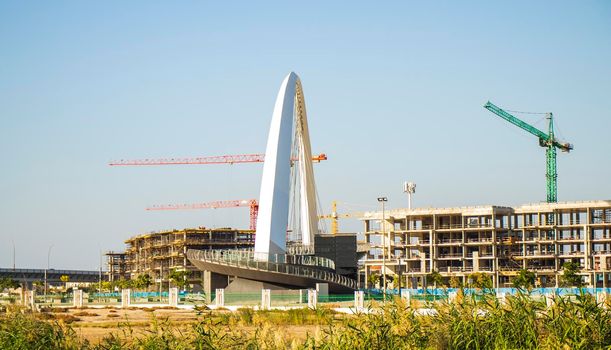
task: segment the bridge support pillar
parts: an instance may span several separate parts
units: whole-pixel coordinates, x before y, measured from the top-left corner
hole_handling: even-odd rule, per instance
[[[271,290],[269,289],[262,289],[261,309],[263,310],[267,310],[271,309]]]
[[[316,283],[316,290],[319,296],[328,296],[328,283]]]
[[[122,308],[126,308],[130,306],[131,302],[131,289],[123,289],[121,292],[121,306]]]
[[[169,303],[169,306],[173,307],[177,307],[178,306],[179,298],[179,293],[178,288],[174,287],[173,287],[169,289],[169,295],[168,299]]]
[[[83,306],[83,291],[79,289],[74,289],[73,292],[73,307],[78,308],[84,307]]]

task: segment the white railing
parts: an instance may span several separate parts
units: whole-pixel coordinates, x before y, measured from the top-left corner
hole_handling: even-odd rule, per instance
[[[316,261],[320,262],[326,259],[332,263],[332,261],[328,259],[320,257],[304,256],[299,257],[287,255],[279,255],[272,257],[276,260],[262,261],[254,260],[254,252],[250,251],[236,251],[226,250],[222,251],[216,250],[211,251],[193,250],[187,250],[187,258],[203,261],[217,262],[225,265],[248,268],[280,273],[315,279],[344,286],[353,289],[357,289],[357,282],[354,280],[330,271],[322,270],[311,267],[312,266],[323,267],[324,264],[314,265],[298,264],[294,262],[312,262]],[[294,264],[285,261],[290,261],[292,259]],[[288,259],[285,257],[293,257]]]

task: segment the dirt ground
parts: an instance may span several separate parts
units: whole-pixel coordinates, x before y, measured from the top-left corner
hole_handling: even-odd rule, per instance
[[[65,312],[54,313],[59,319],[63,318],[69,320],[74,316],[70,325],[81,338],[89,340],[93,344],[97,343],[103,338],[112,334],[134,336],[143,335],[152,331],[155,322],[168,322],[176,332],[189,332],[192,324],[205,319],[207,314],[198,315],[197,311],[192,310],[161,308],[140,309],[132,308],[128,309],[110,308],[86,308],[84,309],[69,309]],[[306,339],[307,334],[315,334],[320,327],[315,325],[289,325],[278,327],[278,331],[294,339]],[[241,327],[246,331],[255,331],[257,327]]]

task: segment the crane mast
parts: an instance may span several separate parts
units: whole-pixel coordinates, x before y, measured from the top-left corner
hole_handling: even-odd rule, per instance
[[[573,145],[569,143],[564,143],[555,138],[554,130],[553,115],[551,112],[546,114],[548,122],[548,134],[523,121],[488,101],[483,107],[487,109],[498,116],[528,132],[538,137],[540,146],[546,148],[546,194],[548,203],[553,203],[557,202],[557,161],[556,163],[557,154],[556,147],[564,152],[569,152],[573,149]]]

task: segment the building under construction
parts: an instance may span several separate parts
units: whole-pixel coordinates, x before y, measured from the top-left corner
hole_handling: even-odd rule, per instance
[[[185,256],[188,249],[206,250],[225,249],[245,249],[254,247],[254,230],[241,230],[226,228],[220,228],[214,229],[201,227],[189,229],[158,231],[135,236],[125,241],[127,247],[124,253],[108,252],[107,256],[109,280],[116,280],[121,278],[132,279],[141,274],[148,274],[156,284],[164,284],[169,282],[169,275],[172,270],[185,271],[189,271],[188,283],[196,288],[203,284],[204,276],[202,271],[197,270]]]
[[[383,271],[387,275],[401,275],[401,285],[415,288],[424,284],[427,275],[434,270],[439,272],[447,283],[453,275],[465,285],[469,284],[469,275],[475,272],[490,274],[494,287],[509,287],[520,269],[525,269],[535,272],[537,286],[558,286],[564,263],[572,261],[580,263],[583,280],[588,286],[611,287],[611,201],[588,201],[583,202],[545,203],[524,205],[519,207],[484,206],[452,208],[400,209],[366,213],[363,218],[365,226],[365,239],[372,246],[364,262],[366,282],[369,275]]]

